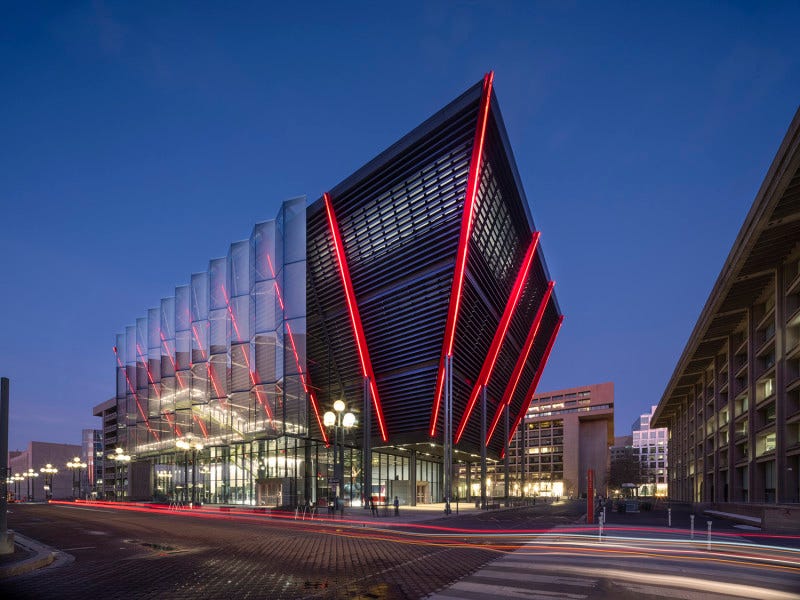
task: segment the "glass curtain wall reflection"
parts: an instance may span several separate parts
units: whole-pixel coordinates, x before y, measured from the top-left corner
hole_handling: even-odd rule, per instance
[[[174,296],[166,298],[116,336],[116,398],[120,417],[118,443],[136,462],[150,464],[149,481],[132,484],[140,496],[145,488],[153,498],[172,501],[195,497],[204,502],[259,504],[277,506],[315,500],[327,475],[329,459],[324,445],[321,452],[308,438],[305,290],[305,198],[284,202],[276,220],[256,224],[249,239],[231,244],[227,256],[211,260],[206,271],[191,275],[189,284],[176,287]],[[193,439],[203,450],[182,451],[176,443]],[[134,478],[142,471],[131,467],[129,477]],[[127,485],[120,471],[120,485]]]

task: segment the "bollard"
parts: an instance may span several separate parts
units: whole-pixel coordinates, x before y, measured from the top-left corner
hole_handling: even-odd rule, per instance
[[[710,551],[711,549],[711,531],[712,521],[708,520],[710,521],[707,521],[707,550]]]
[[[598,520],[599,528],[599,538],[598,536],[599,541],[602,541],[603,531],[604,520],[603,515],[600,515],[600,516]]]
[[[690,539],[693,540],[694,538],[694,521],[695,517],[694,515],[690,515]]]
[[[668,508],[668,527],[671,527],[671,508]]]

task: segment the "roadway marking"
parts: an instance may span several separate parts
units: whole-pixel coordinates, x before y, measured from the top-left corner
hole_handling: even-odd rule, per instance
[[[79,547],[62,549],[60,550],[65,552],[68,551],[75,551],[79,550],[92,549],[97,548],[94,546],[90,546],[92,547]]]

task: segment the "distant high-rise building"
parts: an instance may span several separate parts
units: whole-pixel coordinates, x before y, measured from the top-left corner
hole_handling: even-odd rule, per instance
[[[509,476],[512,495],[581,496],[588,492],[587,474],[590,468],[594,473],[594,488],[597,493],[606,495],[606,479],[609,466],[609,448],[614,442],[614,387],[612,382],[535,394],[520,427],[515,433],[509,448]]]
[[[657,407],[652,405],[650,413],[641,415],[632,425],[632,444],[634,451],[640,462],[640,481],[639,496],[668,496],[668,477],[667,473],[668,461],[667,428],[651,428],[651,418]]]

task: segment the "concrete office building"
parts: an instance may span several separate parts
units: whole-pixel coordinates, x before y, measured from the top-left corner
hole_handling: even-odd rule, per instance
[[[78,445],[31,441],[25,450],[18,453],[9,453],[9,471],[12,478],[16,475],[35,473],[37,476],[26,476],[24,480],[12,482],[9,486],[9,490],[13,493],[14,497],[22,500],[43,501],[48,498],[57,499],[73,498],[72,473],[66,464],[76,456],[80,456],[82,446]],[[41,470],[49,465],[58,471],[52,475]]]
[[[118,470],[116,461],[112,459],[119,444],[118,439],[117,400],[115,396],[93,407],[93,416],[101,418],[101,425],[100,432],[101,438],[99,446],[96,450],[95,463],[96,480],[93,490],[94,495],[97,499],[106,500],[117,498],[125,483],[124,481],[118,481],[118,474],[121,478],[123,470],[121,465]]]
[[[669,430],[669,489],[671,498],[685,501],[727,503],[797,503],[800,498],[800,290],[800,114],[798,110],[777,153],[699,317],[650,423]]]
[[[602,383],[534,395],[521,426],[515,433],[509,448],[509,474],[514,492],[526,496],[582,496],[588,492],[587,472],[593,469],[595,492],[606,496],[606,479],[609,466],[609,449],[614,443],[614,383]]]
[[[652,405],[650,413],[642,415],[636,419],[632,425],[632,446],[640,464],[640,478],[639,495],[666,497],[668,493],[668,477],[667,473],[668,463],[668,441],[666,428],[651,428],[652,416],[657,407]]]
[[[115,443],[106,438],[105,453],[131,458],[106,468],[126,497],[281,506],[340,497],[355,504],[368,495],[380,500],[397,495],[403,503],[440,501],[465,485],[451,470],[452,463],[469,465],[499,457],[527,408],[563,320],[492,86],[490,74],[395,144],[309,205],[302,197],[284,202],[276,219],[256,224],[249,238],[232,244],[226,256],[216,259],[116,337],[116,408],[95,409],[107,428],[116,427]],[[342,412],[326,417],[342,401]]]

